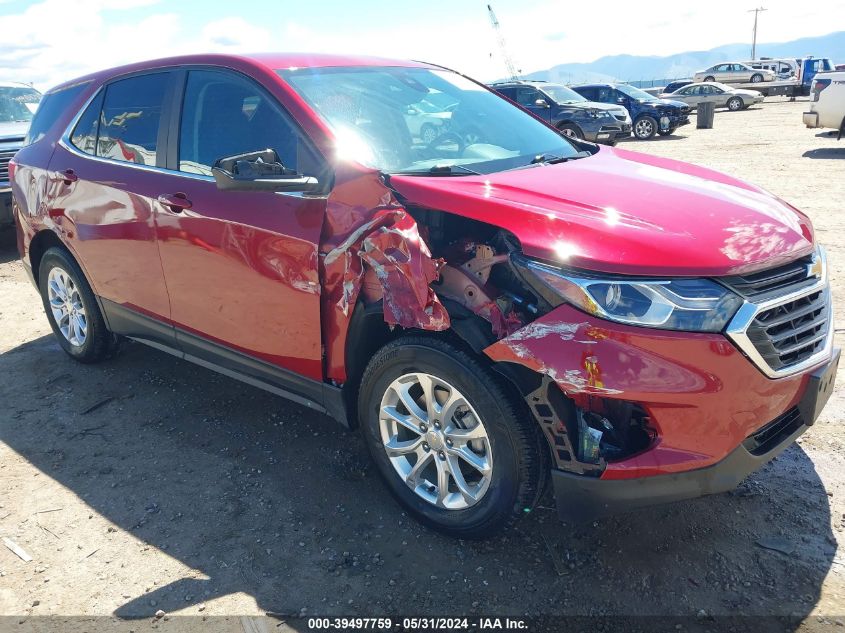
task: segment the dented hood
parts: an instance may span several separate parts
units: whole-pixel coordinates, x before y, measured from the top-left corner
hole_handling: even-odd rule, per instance
[[[812,251],[813,232],[808,218],[778,198],[757,187],[715,171],[689,164],[624,150],[603,147],[593,156],[568,162],[478,176],[442,177],[391,176],[391,185],[409,203],[476,219],[506,229],[518,238],[526,255],[590,270],[627,274],[716,276],[749,272],[783,263]]]

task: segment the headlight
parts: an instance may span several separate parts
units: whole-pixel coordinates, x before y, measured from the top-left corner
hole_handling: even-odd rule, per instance
[[[553,306],[566,302],[596,316],[621,323],[665,329],[708,332],[720,332],[744,302],[740,297],[717,283],[707,279],[678,279],[666,280],[595,276],[581,272],[567,271],[526,259],[514,260],[528,283]]]

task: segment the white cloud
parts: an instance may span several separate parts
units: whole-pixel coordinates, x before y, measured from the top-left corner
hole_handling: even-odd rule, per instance
[[[483,0],[476,0],[477,12],[461,20],[428,8],[423,3],[403,4],[402,8],[372,20],[369,27],[350,29],[319,10],[320,1],[314,1],[313,20],[301,16],[298,21],[285,20],[284,12],[268,12],[268,20],[257,24],[237,15],[203,22],[201,14],[188,25],[160,0],[74,0],[72,16],[68,14],[68,0],[42,0],[13,15],[0,19],[4,39],[0,46],[0,78],[33,82],[41,89],[94,70],[145,59],[195,52],[242,52],[280,50],[348,53],[424,60],[454,68],[487,81],[505,75],[504,67]],[[752,16],[733,0],[710,0],[706,5],[682,2],[663,12],[643,12],[641,4],[618,0],[605,0],[601,3],[544,0],[527,8],[518,0],[495,0],[495,8],[513,58],[525,73],[568,62],[590,61],[607,54],[663,55],[750,40]],[[782,41],[826,33],[839,24],[832,18],[845,15],[845,1],[839,0],[797,8],[793,0],[767,0],[768,11],[760,15],[760,42]],[[138,9],[149,8],[146,18],[137,21]]]

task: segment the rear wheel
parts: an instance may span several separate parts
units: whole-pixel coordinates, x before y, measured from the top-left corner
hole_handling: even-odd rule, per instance
[[[491,535],[534,507],[543,481],[542,440],[535,424],[507,383],[464,350],[442,340],[425,336],[406,336],[389,343],[375,354],[363,376],[359,400],[359,416],[366,445],[391,493],[418,520],[438,530],[460,538],[482,538]]]
[[[730,111],[738,111],[744,108],[744,102],[739,96],[735,96],[728,99],[727,106]]]
[[[437,131],[433,125],[427,123],[422,126],[420,134],[421,139],[424,144],[428,145],[432,143],[438,136]]]
[[[758,83],[763,81],[763,77],[760,73],[756,73],[752,75],[751,80],[752,83]]]
[[[649,140],[654,136],[658,129],[657,121],[653,117],[647,116],[642,116],[636,120],[633,127],[634,135],[638,140]]]
[[[68,355],[81,362],[94,363],[106,358],[115,347],[115,338],[108,330],[93,293],[78,264],[66,250],[54,247],[47,250],[41,260],[39,268],[39,288],[47,318],[59,343]]]

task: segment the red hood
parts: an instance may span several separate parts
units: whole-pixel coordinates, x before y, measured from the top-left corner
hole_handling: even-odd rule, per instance
[[[595,271],[649,275],[716,276],[749,272],[789,261],[812,251],[813,233],[808,218],[789,205],[761,189],[721,173],[690,164],[619,149],[602,148],[595,156],[563,163],[479,176],[443,177],[392,176],[391,185],[412,204],[445,211],[496,225],[515,234],[527,255]]]

